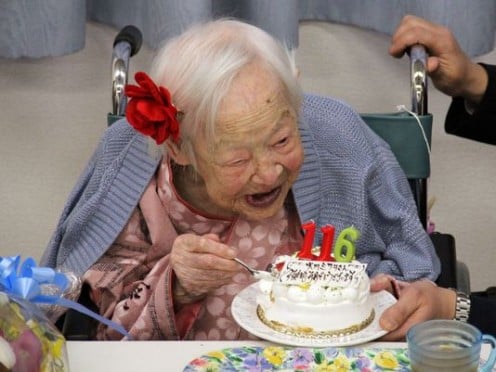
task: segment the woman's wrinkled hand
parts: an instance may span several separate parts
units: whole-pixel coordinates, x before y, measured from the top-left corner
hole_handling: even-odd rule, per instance
[[[176,277],[174,288],[175,301],[183,303],[192,302],[205,296],[209,293],[232,281],[232,277],[240,270],[240,266],[233,260],[237,253],[235,249],[220,242],[219,237],[215,234],[208,234],[201,236],[190,234],[184,234],[177,237],[173,245],[170,258],[171,265]]]

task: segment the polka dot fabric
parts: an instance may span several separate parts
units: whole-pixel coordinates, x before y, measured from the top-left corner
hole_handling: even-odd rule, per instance
[[[158,180],[158,195],[168,212],[169,217],[177,230],[178,234],[189,233],[203,234],[212,233],[218,234],[222,242],[238,249],[238,257],[253,267],[259,269],[266,269],[275,255],[293,252],[299,246],[300,240],[297,233],[298,229],[288,229],[289,223],[293,226],[299,226],[298,218],[295,213],[288,213],[286,209],[282,209],[273,217],[259,221],[249,221],[238,218],[231,220],[220,219],[202,214],[190,207],[178,194],[172,185],[172,174],[170,166],[165,160],[161,165]],[[254,281],[251,275],[240,266],[240,272],[233,276],[233,282],[218,289],[205,299],[203,308],[194,326],[193,338],[197,340],[231,340],[256,338],[239,327],[231,315],[230,305],[235,295]],[[295,236],[290,236],[289,231],[295,231]]]

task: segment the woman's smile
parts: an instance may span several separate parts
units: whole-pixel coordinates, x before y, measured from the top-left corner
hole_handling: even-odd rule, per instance
[[[281,192],[282,188],[279,186],[267,192],[247,195],[245,198],[247,204],[253,207],[260,208],[265,208],[269,206],[277,200]]]

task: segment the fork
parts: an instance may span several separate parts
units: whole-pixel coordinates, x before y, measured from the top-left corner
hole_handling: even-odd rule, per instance
[[[234,258],[233,260],[240,264],[242,266],[249,272],[252,274],[255,279],[272,279],[272,277],[271,273],[267,271],[259,270],[254,269],[244,262],[238,258]]]

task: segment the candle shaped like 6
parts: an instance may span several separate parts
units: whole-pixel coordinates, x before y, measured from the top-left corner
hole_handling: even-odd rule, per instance
[[[351,262],[355,256],[356,250],[354,242],[359,238],[360,232],[352,226],[342,230],[337,239],[336,244],[334,250],[334,257],[336,261],[341,262]]]
[[[307,259],[312,259],[312,248],[315,234],[316,226],[314,221],[310,221],[303,224],[302,228],[305,232],[304,236],[304,240],[302,249],[298,252],[297,257]]]
[[[320,249],[320,253],[316,261],[334,261],[331,255],[333,239],[334,238],[335,228],[334,226],[328,224],[320,228],[323,234],[322,242]]]

